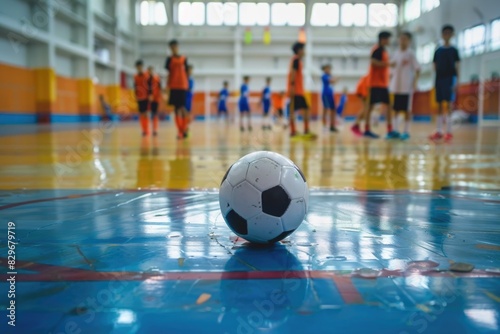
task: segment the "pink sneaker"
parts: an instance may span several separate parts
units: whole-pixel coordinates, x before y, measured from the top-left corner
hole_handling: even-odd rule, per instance
[[[434,133],[435,134],[429,136],[429,139],[434,141],[439,140],[443,138],[443,135],[439,132],[438,132]]]
[[[359,125],[353,125],[351,128],[351,130],[355,135],[359,137],[363,136],[363,134],[360,129]]]
[[[447,141],[451,141],[453,137],[454,136],[450,133],[448,133],[444,136],[444,140]]]

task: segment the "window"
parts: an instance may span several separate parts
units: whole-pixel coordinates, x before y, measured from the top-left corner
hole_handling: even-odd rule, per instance
[[[265,3],[256,3],[244,2],[240,4],[239,17],[239,21],[241,25],[256,25],[265,26],[269,25],[270,19],[270,9],[269,4]]]
[[[315,3],[312,8],[311,21],[311,25],[316,26],[339,26],[339,5],[335,3],[325,4],[327,3]]]
[[[497,19],[491,22],[491,31],[490,46],[491,50],[496,50],[500,49],[500,19]]]
[[[463,43],[464,53],[467,57],[469,55],[478,54],[484,52],[485,46],[485,32],[486,30],[485,25],[480,25],[467,29],[464,32],[463,39]]]
[[[205,4],[200,2],[192,2],[194,3],[186,2],[181,2],[178,6],[178,23],[181,25],[203,25],[205,22]]]
[[[397,17],[398,9],[395,4],[387,4],[377,3],[375,4],[370,4],[368,8],[369,8],[369,25],[375,27],[396,27],[398,20],[398,15]]]
[[[140,18],[140,24],[144,26],[149,25],[166,25],[168,21],[166,10],[164,3],[160,1],[159,2],[155,1],[141,1],[139,10]]]
[[[236,2],[227,2],[223,3],[217,2],[211,2],[207,4],[207,24],[213,26],[222,25],[233,26],[238,23],[238,6]]]
[[[437,8],[440,4],[440,0],[422,0],[422,13],[428,12],[435,8]]]
[[[342,5],[341,10],[341,24],[344,26],[365,26],[367,23],[367,8],[365,4],[351,4],[347,3]]]
[[[417,53],[416,55],[417,59],[420,64],[428,64],[432,62],[436,46],[434,43],[427,43],[417,49]]]
[[[302,3],[292,3],[288,4],[282,3],[273,3],[271,9],[271,21],[272,25],[281,26],[285,25],[296,26],[303,26],[305,23],[305,5]]]
[[[404,11],[404,17],[406,22],[412,21],[413,20],[419,17],[421,12],[421,4],[420,0],[407,0],[405,4]]]

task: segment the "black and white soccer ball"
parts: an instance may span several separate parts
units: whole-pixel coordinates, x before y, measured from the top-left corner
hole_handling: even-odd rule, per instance
[[[287,237],[297,229],[304,219],[308,208],[309,193],[306,179],[298,167],[289,159],[275,152],[259,151],[244,156],[230,167],[223,178],[219,193],[219,201],[222,214],[226,223],[235,234],[251,242],[258,243],[275,243]]]

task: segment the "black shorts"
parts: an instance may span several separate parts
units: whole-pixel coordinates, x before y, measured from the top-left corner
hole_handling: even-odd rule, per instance
[[[407,112],[409,109],[409,94],[395,94],[394,97],[393,110],[396,111],[403,111]]]
[[[448,101],[452,101],[452,90],[454,82],[454,77],[452,76],[450,77],[436,77],[435,86],[436,92],[436,102],[441,103],[439,102]]]
[[[138,100],[138,109],[140,113],[142,113],[147,112],[149,105],[149,100]]]
[[[309,108],[304,96],[300,95],[295,95],[294,97],[293,106],[293,110],[295,111]]]
[[[183,90],[173,89],[174,90],[170,90],[169,101],[168,99],[168,104],[173,106],[177,109],[180,108],[185,107],[186,103],[187,94],[187,90]]]
[[[389,93],[388,88],[371,87],[370,92],[370,105],[381,103],[389,104]]]
[[[159,106],[158,102],[154,101],[153,100],[150,104],[150,107],[152,114],[156,114],[158,110],[158,106]]]

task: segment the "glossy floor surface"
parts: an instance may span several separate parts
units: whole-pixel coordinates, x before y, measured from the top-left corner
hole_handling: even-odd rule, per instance
[[[425,124],[415,124],[410,142],[354,139],[346,128],[338,135],[320,131],[317,141],[289,140],[283,131],[243,133],[216,123],[194,123],[189,140],[177,142],[172,124],[164,123],[158,138],[140,138],[137,123],[101,124],[93,129],[84,125],[59,127],[19,126],[0,129],[0,214],[3,226],[0,241],[0,333],[414,333],[499,333],[500,323],[500,128],[457,127],[452,143],[430,143],[426,138],[433,128]],[[243,154],[260,149],[274,150],[290,157],[303,169],[311,188],[310,207],[305,221],[293,235],[271,248],[254,248],[230,232],[220,216],[217,188],[227,168]],[[7,221],[15,222],[16,258],[16,327],[7,325],[10,287]]]

